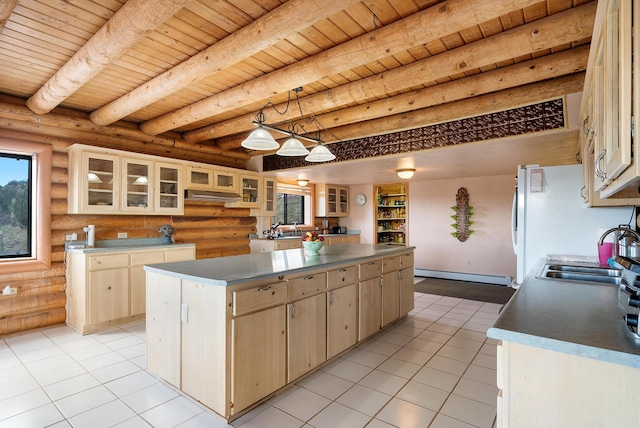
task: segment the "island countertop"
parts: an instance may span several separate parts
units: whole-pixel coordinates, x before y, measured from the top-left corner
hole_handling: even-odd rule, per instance
[[[144,266],[145,270],[179,278],[195,280],[209,285],[228,286],[255,280],[261,280],[279,276],[285,273],[301,272],[321,266],[328,266],[361,261],[374,257],[382,257],[400,254],[416,247],[382,244],[378,245],[350,243],[339,245],[323,247],[317,256],[310,256],[306,254],[304,249],[295,249],[249,254],[219,258],[201,259],[200,260],[158,264]]]
[[[496,321],[487,333],[488,337],[623,365],[640,368],[640,340],[629,332],[622,318],[622,314],[617,305],[617,286],[537,278],[536,274],[546,263],[542,259],[516,293],[507,304]]]

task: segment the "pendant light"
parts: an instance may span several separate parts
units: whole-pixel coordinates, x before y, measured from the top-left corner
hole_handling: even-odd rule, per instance
[[[319,144],[313,148],[309,154],[304,158],[308,162],[324,162],[333,160],[337,157],[332,153],[329,150],[326,146]]]
[[[310,153],[308,149],[294,136],[296,135],[291,135],[291,137],[285,141],[280,149],[276,153],[277,155],[284,156],[304,156]]]
[[[279,145],[271,135],[266,129],[259,125],[258,129],[252,131],[249,135],[241,144],[241,146],[248,149],[257,150],[271,150],[278,149]]]

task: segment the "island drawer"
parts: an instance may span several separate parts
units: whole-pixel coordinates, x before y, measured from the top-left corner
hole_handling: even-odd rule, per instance
[[[400,262],[402,268],[406,267],[415,265],[414,264],[414,253],[412,252],[407,252],[409,253],[402,254],[398,257],[400,257]]]
[[[287,282],[283,281],[274,283],[266,284],[256,287],[239,291],[232,292],[232,303],[233,315],[237,316],[242,314],[285,303],[287,298]]]
[[[327,280],[328,288],[332,288],[350,284],[355,283],[357,279],[357,271],[356,266],[349,266],[329,271]]]
[[[400,266],[400,257],[398,256],[392,256],[394,257],[389,257],[382,260],[382,271],[385,273],[399,270]]]
[[[375,260],[370,262],[359,264],[359,279],[362,280],[373,278],[380,275],[382,272],[382,260]]]
[[[327,277],[325,272],[318,272],[320,273],[309,274],[302,276],[289,279],[289,290],[288,297],[289,301],[295,300],[302,297],[311,295],[319,292],[325,290],[327,285],[326,280]]]
[[[127,267],[129,266],[129,253],[125,254],[114,254],[94,256],[89,257],[89,270],[112,269],[114,268]]]

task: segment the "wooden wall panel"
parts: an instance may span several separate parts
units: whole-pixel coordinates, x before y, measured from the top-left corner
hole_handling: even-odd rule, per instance
[[[52,185],[51,190],[51,242],[52,262],[50,270],[42,272],[27,272],[4,275],[0,273],[0,284],[8,284],[18,289],[17,295],[1,297],[0,302],[0,335],[13,333],[65,322],[66,312],[64,249],[65,235],[76,232],[80,241],[86,239],[82,228],[89,224],[96,224],[96,240],[117,239],[117,232],[126,232],[129,238],[156,238],[161,236],[158,230],[162,224],[172,224],[176,230],[176,243],[196,243],[196,259],[245,254],[250,252],[248,235],[256,232],[256,218],[250,216],[250,210],[242,208],[225,208],[223,203],[213,202],[186,201],[184,216],[128,216],[67,215],[68,175],[68,164],[67,147],[74,142],[35,134],[12,132],[12,138],[50,143],[53,149]]]

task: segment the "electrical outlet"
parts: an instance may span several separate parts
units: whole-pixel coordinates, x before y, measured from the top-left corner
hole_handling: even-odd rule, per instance
[[[120,232],[119,234],[118,232],[117,238],[120,239],[126,239],[128,235],[126,232]]]
[[[10,285],[6,285],[2,290],[2,295],[13,295],[17,294],[17,288],[15,287],[11,287]]]
[[[67,234],[66,237],[66,241],[74,241],[78,239],[77,234],[78,233],[74,233],[70,234]]]
[[[466,266],[470,266],[470,259],[465,259],[465,264]]]

